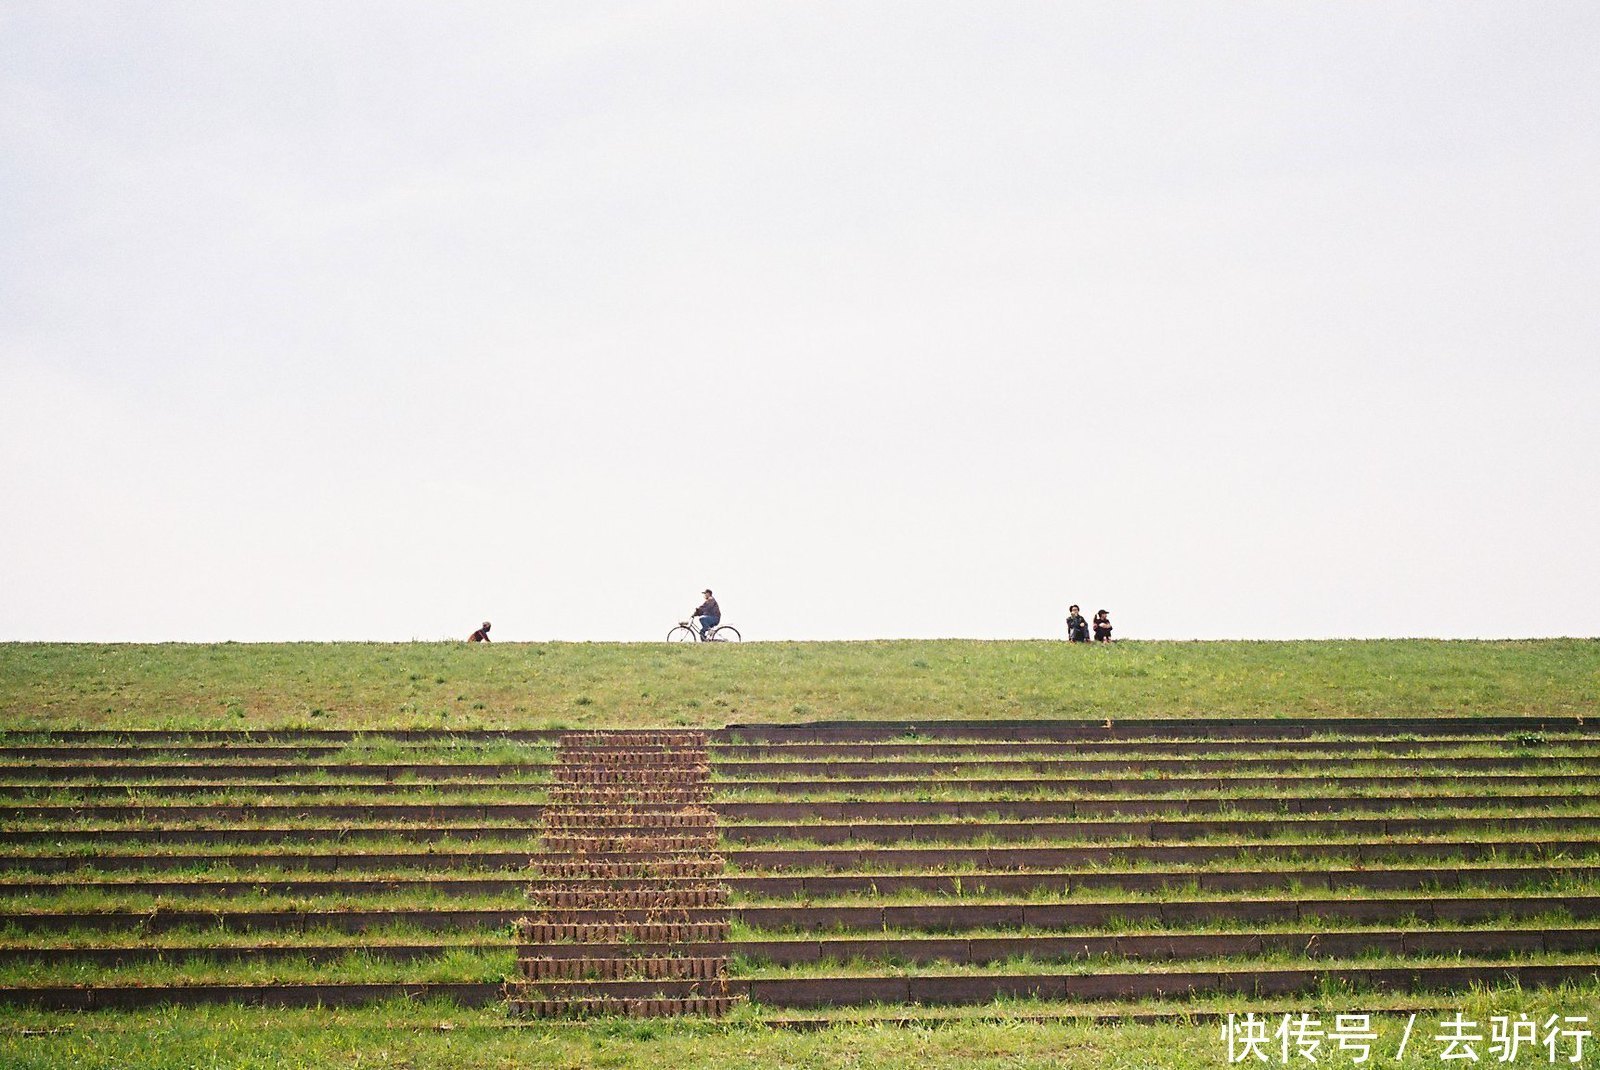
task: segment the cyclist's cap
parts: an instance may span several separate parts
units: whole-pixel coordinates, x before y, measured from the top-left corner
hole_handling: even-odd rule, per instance
[[[709,589],[705,589],[702,593],[710,596],[713,592]]]

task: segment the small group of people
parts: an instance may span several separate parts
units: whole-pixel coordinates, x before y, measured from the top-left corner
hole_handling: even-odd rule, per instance
[[[1085,620],[1078,605],[1071,605],[1069,609],[1069,615],[1067,619],[1068,641],[1086,643],[1090,641],[1090,632],[1092,628],[1094,642],[1111,642],[1112,626],[1107,609],[1100,609],[1094,616],[1092,622]]]
[[[1069,607],[1069,615],[1066,620],[1069,642],[1090,642],[1091,631],[1095,642],[1107,643],[1111,641],[1113,627],[1106,609],[1099,610],[1090,622],[1082,616],[1079,606],[1075,604]],[[711,589],[706,589],[702,592],[703,600],[693,611],[691,616],[701,637],[718,626],[721,620],[720,607]],[[486,621],[469,636],[468,643],[490,642],[491,622]]]
[[[691,614],[701,636],[720,624],[721,618],[720,607],[711,589],[702,590],[703,601]],[[491,642],[489,633],[492,626],[490,621],[484,621],[478,629],[472,632],[468,639],[468,643]]]

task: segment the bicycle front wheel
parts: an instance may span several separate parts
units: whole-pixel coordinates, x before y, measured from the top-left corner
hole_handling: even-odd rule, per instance
[[[737,642],[741,641],[741,634],[732,626],[723,625],[712,630],[710,637],[713,641],[726,641]]]
[[[687,626],[683,625],[678,625],[670,630],[667,637],[667,642],[695,642],[697,638],[695,632]]]

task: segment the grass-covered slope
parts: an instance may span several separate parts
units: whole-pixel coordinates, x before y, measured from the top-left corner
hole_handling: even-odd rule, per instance
[[[0,727],[12,730],[79,728],[516,728],[687,725],[826,719],[1030,718],[1216,715],[1586,714],[1600,709],[1600,640],[1564,639],[1531,641],[1121,642],[1109,647],[1070,646],[1060,642],[905,641],[677,646],[662,644],[288,644],[152,645],[0,644]]]

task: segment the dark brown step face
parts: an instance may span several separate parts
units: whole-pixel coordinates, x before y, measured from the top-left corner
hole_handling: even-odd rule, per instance
[[[1313,758],[1331,757],[1346,751],[1394,756],[1445,753],[1467,747],[1502,746],[1507,750],[1541,750],[1551,747],[1590,749],[1600,746],[1600,735],[1565,736],[1534,747],[1524,747],[1503,738],[1466,736],[1408,739],[1346,737],[1338,741],[1294,739],[1139,740],[1021,741],[972,740],[963,742],[884,743],[732,744],[717,747],[712,756],[713,766],[747,761],[873,759],[980,758],[1026,755],[1045,757],[1109,757],[1123,755],[1190,756],[1200,753],[1247,756],[1281,752]]]
[[[832,779],[839,790],[849,790],[852,780],[914,777],[937,783],[978,771],[990,776],[1031,774],[1068,777],[1098,774],[1163,774],[1230,773],[1251,774],[1313,772],[1320,769],[1389,772],[1408,770],[1466,773],[1484,771],[1514,772],[1547,769],[1554,762],[1591,771],[1600,770],[1600,755],[1568,758],[1474,756],[1402,758],[1390,757],[1263,758],[1244,756],[1233,758],[1150,758],[932,759],[924,761],[874,761],[718,762],[719,784],[735,785],[746,780],[785,778]]]
[[[712,735],[720,743],[804,743],[838,741],[861,742],[900,740],[912,734],[941,739],[1048,740],[1169,738],[1183,740],[1206,740],[1251,737],[1268,733],[1279,738],[1302,738],[1327,734],[1425,737],[1446,734],[1500,736],[1585,731],[1584,718],[1568,716],[1454,717],[1229,717],[1027,720],[947,720],[935,717],[925,720],[818,722],[795,724],[731,724]]]
[[[62,745],[90,743],[143,746],[169,743],[244,744],[276,744],[303,743],[313,745],[337,743],[389,741],[419,743],[460,741],[481,742],[514,742],[554,744],[564,732],[560,730],[516,729],[379,729],[373,730],[301,729],[222,730],[81,729],[40,732],[0,731],[0,744],[15,745],[12,741],[45,742]]]
[[[311,984],[227,984],[172,986],[92,986],[0,988],[0,1005],[33,1007],[48,1010],[130,1010],[168,1006],[198,1006],[222,1004],[289,1008],[354,1007],[398,1000],[449,1000],[462,1006],[476,1007],[498,1003],[506,997],[504,984],[460,983],[315,983]]]
[[[780,780],[744,780],[720,782],[717,789],[734,796],[717,805],[742,802],[737,793],[756,791],[784,796],[835,794],[865,795],[947,789],[996,793],[1047,792],[1147,796],[1228,791],[1255,791],[1282,792],[1284,788],[1379,789],[1397,795],[1423,788],[1441,779],[1417,774],[1381,775],[1236,776],[1133,778],[1100,777],[1072,779],[1068,778],[958,779],[931,781],[924,779]],[[1470,779],[1473,786],[1526,789],[1530,793],[1554,787],[1600,788],[1600,775],[1523,773],[1519,774],[1476,774]],[[1461,777],[1443,778],[1459,789]]]
[[[367,943],[330,945],[305,943],[235,946],[144,945],[133,947],[95,947],[0,948],[0,965],[89,966],[108,968],[197,961],[222,964],[271,962],[288,960],[322,964],[336,963],[352,954],[387,962],[424,962],[460,949],[501,951],[514,945],[503,934],[498,942],[463,945],[458,943],[400,944]]]
[[[80,779],[153,780],[255,780],[264,777],[312,774],[336,778],[375,779],[408,783],[443,777],[495,780],[542,770],[549,766],[463,763],[244,764],[219,762],[198,764],[151,763],[134,765],[81,764],[10,766],[2,768],[6,781],[31,780],[56,783]]]
[[[940,842],[984,839],[1005,841],[1044,840],[1189,840],[1218,835],[1260,838],[1277,834],[1296,834],[1308,839],[1317,834],[1368,837],[1408,837],[1457,834],[1475,830],[1600,832],[1600,816],[1545,815],[1514,817],[1412,818],[1318,818],[1292,817],[1270,820],[1248,818],[1177,820],[1080,821],[1068,822],[1030,821],[1001,822],[800,824],[780,825],[728,825],[721,832],[729,843],[752,844],[784,840],[802,840],[817,843],[874,845],[921,841]]]

